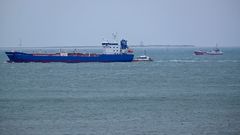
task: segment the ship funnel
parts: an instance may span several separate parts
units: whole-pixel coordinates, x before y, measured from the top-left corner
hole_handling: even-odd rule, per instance
[[[127,49],[128,48],[127,41],[127,40],[122,39],[121,42],[121,49]]]

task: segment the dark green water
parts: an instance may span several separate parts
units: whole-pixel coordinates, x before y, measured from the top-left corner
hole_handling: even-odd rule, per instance
[[[0,53],[0,134],[3,135],[205,135],[235,135],[240,134],[240,48],[222,48],[224,55],[220,56],[195,56],[191,54],[195,48],[148,48],[146,53],[154,59],[154,62],[112,63],[80,63],[76,64],[56,63],[6,63],[7,58],[3,49]],[[138,47],[135,54],[139,55],[144,51]]]

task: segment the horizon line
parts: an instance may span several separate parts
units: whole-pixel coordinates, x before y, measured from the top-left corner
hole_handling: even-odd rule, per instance
[[[88,48],[86,47],[95,48],[99,48],[102,46],[96,45],[72,45],[70,46],[0,46],[0,48]],[[149,45],[128,45],[131,47],[129,48],[134,47],[195,47],[195,45],[181,44],[158,44],[160,45],[156,44],[151,44]]]

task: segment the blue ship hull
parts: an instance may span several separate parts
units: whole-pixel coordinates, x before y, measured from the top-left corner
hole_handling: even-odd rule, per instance
[[[129,62],[133,61],[133,59],[134,55],[132,54],[83,54],[77,53],[75,54],[73,53],[66,56],[61,56],[60,53],[52,54],[33,54],[18,52],[5,52],[9,59],[9,62],[45,62],[62,62],[71,63],[90,62]]]

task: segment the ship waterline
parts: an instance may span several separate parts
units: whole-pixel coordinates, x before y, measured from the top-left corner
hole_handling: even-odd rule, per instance
[[[89,62],[131,62],[133,59],[134,55],[132,54],[81,54],[79,53],[67,55],[61,55],[61,53],[49,54],[34,54],[18,52],[5,52],[10,60],[7,62],[63,62],[70,63]]]

